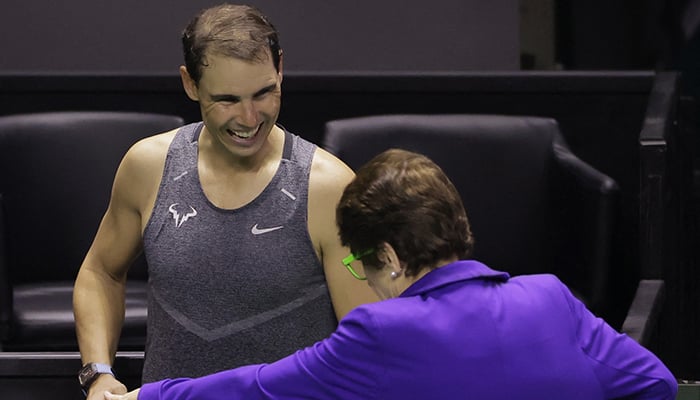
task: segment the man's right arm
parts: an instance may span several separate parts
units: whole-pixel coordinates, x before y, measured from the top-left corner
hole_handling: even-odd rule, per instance
[[[164,157],[158,157],[157,140],[147,139],[132,147],[121,162],[115,177],[110,202],[91,246],[81,266],[75,283],[73,301],[76,329],[83,365],[92,362],[112,365],[117,347],[125,312],[125,292],[127,272],[132,262],[142,249],[142,227],[150,212],[150,203],[154,197],[162,170],[157,168],[164,162]],[[101,375],[91,387],[89,399],[101,399],[103,390],[125,393],[126,388],[110,375]]]

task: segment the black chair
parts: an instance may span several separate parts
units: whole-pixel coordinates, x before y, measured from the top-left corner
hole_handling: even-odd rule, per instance
[[[439,164],[454,183],[462,197],[475,235],[475,257],[495,269],[505,270],[513,275],[548,272],[556,274],[593,311],[604,318],[609,311],[609,279],[611,271],[611,255],[619,188],[615,181],[581,160],[569,150],[554,119],[536,117],[491,115],[381,115],[327,121],[322,146],[356,169],[375,155],[389,148],[401,148],[425,154]]]
[[[16,115],[0,117],[0,345],[3,351],[73,351],[78,350],[72,308],[72,289],[77,272],[90,245],[109,201],[112,182],[119,162],[129,147],[141,138],[183,125],[183,119],[177,116],[127,112],[93,112],[58,112]],[[145,344],[147,272],[142,256],[131,269],[127,289],[125,322],[119,346],[119,350],[142,350]]]

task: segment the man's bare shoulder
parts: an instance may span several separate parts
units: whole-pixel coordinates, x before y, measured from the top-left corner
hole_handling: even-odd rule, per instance
[[[177,131],[177,129],[144,138],[132,145],[124,157],[124,161],[146,167],[153,163],[160,163],[164,162],[169,147]]]
[[[324,193],[328,190],[335,191],[342,191],[349,182],[353,179],[355,175],[351,168],[335,156],[318,146],[314,156],[311,170],[310,183],[310,189],[312,192],[316,190]]]
[[[121,206],[125,209],[137,210],[141,215],[150,215],[150,211],[157,192],[165,163],[167,152],[177,130],[174,130],[145,138],[132,145],[123,158],[116,175],[113,193],[113,203]]]
[[[178,130],[174,130],[144,138],[133,144],[124,156],[118,171],[117,178],[124,178],[119,180],[122,185],[128,188],[137,188],[144,189],[143,185],[153,185],[155,180],[159,182],[165,162],[168,149],[177,131]]]

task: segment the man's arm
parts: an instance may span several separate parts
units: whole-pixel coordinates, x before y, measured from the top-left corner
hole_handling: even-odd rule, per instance
[[[315,154],[312,167],[309,186],[309,203],[308,207],[309,231],[322,261],[327,282],[336,315],[339,320],[358,305],[377,301],[378,299],[366,282],[355,279],[342,265],[342,259],[347,256],[350,250],[340,244],[338,229],[336,223],[336,207],[347,184],[354,178],[354,174],[348,166],[325,150],[318,148]]]
[[[110,202],[91,246],[80,268],[74,287],[73,302],[77,335],[83,364],[94,362],[112,365],[117,347],[125,312],[124,302],[127,272],[132,262],[142,249],[141,236],[144,212],[150,209],[149,202],[153,197],[155,181],[159,181],[160,173],[163,169],[158,170],[160,159],[154,139],[148,139],[144,142],[140,142],[132,147],[121,162],[115,177]],[[108,390],[116,392],[124,392],[126,388],[109,375],[101,375],[91,387],[89,399],[102,398],[101,392]]]
[[[112,365],[123,321],[125,309],[124,304],[126,272],[132,255],[138,250],[133,245],[133,239],[129,238],[123,227],[118,226],[125,219],[120,217],[123,213],[116,211],[113,201],[103,219],[94,241],[80,269],[74,286],[73,302],[77,334],[83,365],[92,362]],[[91,385],[91,392],[104,385],[112,391],[118,392],[127,389],[107,375],[100,375],[97,381]]]

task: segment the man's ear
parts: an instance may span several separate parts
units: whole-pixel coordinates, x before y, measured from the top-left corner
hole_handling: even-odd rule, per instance
[[[282,50],[280,48],[279,60],[278,73],[280,77],[280,82],[282,81],[283,73],[283,59],[284,59]]]
[[[196,82],[192,79],[185,66],[181,65],[179,68],[179,71],[184,90],[189,98],[194,101],[199,101],[197,86]]]

